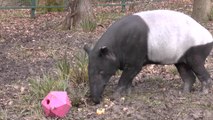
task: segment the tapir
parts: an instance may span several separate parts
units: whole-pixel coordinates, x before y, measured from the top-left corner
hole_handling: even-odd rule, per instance
[[[88,67],[89,85],[91,97],[94,103],[99,104],[101,100],[103,92],[109,80],[115,73],[119,69],[123,71],[119,80],[116,91],[117,93],[121,93],[131,88],[134,77],[141,71],[142,67],[148,64],[158,64],[167,65],[174,64],[176,67],[183,81],[183,92],[188,93],[191,91],[197,77],[201,83],[201,92],[208,93],[212,83],[210,76],[204,65],[207,57],[211,52],[213,44],[213,39],[211,33],[192,18],[189,16],[180,12],[168,10],[154,10],[150,11],[145,11],[136,13],[122,18],[112,24],[95,44],[93,48],[88,45],[84,45],[84,50],[88,53],[89,59]]]

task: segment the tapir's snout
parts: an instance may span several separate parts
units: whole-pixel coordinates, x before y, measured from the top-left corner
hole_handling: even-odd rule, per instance
[[[100,89],[97,90],[96,88],[94,92],[93,90],[95,89],[90,89],[92,90],[91,93],[91,97],[92,101],[96,104],[100,104],[100,102],[102,98],[102,92],[100,92],[104,90]]]
[[[102,84],[101,86],[101,84],[97,85],[96,84],[92,86],[90,90],[91,90],[90,93],[92,101],[96,104],[99,104],[102,99],[102,94],[105,87],[106,86]]]

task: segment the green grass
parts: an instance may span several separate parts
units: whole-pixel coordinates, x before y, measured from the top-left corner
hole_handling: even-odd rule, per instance
[[[72,102],[72,106],[77,107],[81,104],[86,104],[85,99],[86,101],[86,95],[88,91],[88,75],[87,71],[88,59],[85,52],[80,52],[75,55],[75,56],[72,64],[70,64],[66,56],[57,62],[55,66],[55,72],[53,73],[47,73],[40,77],[30,79],[29,81],[30,85],[29,86],[29,90],[27,94],[23,96],[22,97],[23,104],[24,108],[20,108],[20,109],[25,110],[20,113],[36,117],[37,118],[41,119],[44,115],[41,106],[41,102],[44,97],[51,91],[67,91],[70,99]]]
[[[70,65],[66,57],[66,54],[63,59],[59,60],[59,61],[56,65],[56,67],[58,75],[59,78],[57,79],[62,80],[68,81],[70,77],[70,69],[71,71]]]
[[[24,5],[29,5],[27,6],[31,5],[32,0],[20,0],[18,1]]]
[[[208,20],[211,21],[213,20],[213,8],[211,8],[211,10],[208,16]]]
[[[47,74],[48,75],[43,75],[43,77],[41,78],[34,79],[30,80],[30,92],[31,92],[30,94],[34,96],[36,100],[37,99],[40,100],[46,96],[44,95],[46,95],[51,91],[57,90],[59,91],[63,91],[67,90],[67,82],[63,80],[58,79],[54,79],[51,75]]]
[[[74,99],[72,99],[72,104],[75,106],[77,106],[83,102],[84,104],[85,100],[85,97],[88,91],[88,67],[87,69],[88,63],[88,58],[85,52],[83,51],[82,51],[78,53],[73,57],[75,58],[72,64],[71,63],[71,68],[69,74],[70,72],[70,77],[71,83],[69,88],[70,96],[70,97]]]
[[[85,20],[80,23],[80,25],[84,32],[92,32],[96,29],[97,25],[101,25],[111,23],[111,21],[113,21],[117,20],[126,14],[124,13],[114,13],[104,12],[100,12],[102,13],[98,13],[96,16],[96,20],[95,21],[89,20]]]
[[[37,8],[37,11],[40,13],[55,12],[60,12],[64,11],[64,8],[60,8],[54,7],[52,8]],[[62,0],[46,0],[44,7],[45,6],[63,6],[64,5],[64,1]],[[39,5],[42,6],[44,5]],[[38,4],[37,6],[39,6]]]
[[[97,25],[95,21],[89,20],[83,20],[80,24],[80,25],[84,32],[93,32],[96,28]]]
[[[88,67],[87,69],[88,63],[88,58],[85,52],[80,52],[78,53],[74,56],[75,60],[74,61],[71,65],[72,69],[70,70],[70,74],[72,82],[76,84],[77,85],[83,84],[87,84],[88,80]]]
[[[99,24],[103,24],[107,22],[108,21],[116,20],[120,18],[126,14],[124,13],[115,13],[105,12],[101,12],[103,13],[98,13],[96,16],[97,23]]]
[[[0,107],[0,120],[7,120],[9,118],[7,114],[7,110],[5,110]]]
[[[25,12],[27,11],[25,10],[13,10],[12,13],[11,11],[9,15],[8,12],[10,10],[4,10],[7,12],[0,14],[0,20],[5,20],[11,17],[23,18],[27,17],[26,18],[30,17],[30,14]]]

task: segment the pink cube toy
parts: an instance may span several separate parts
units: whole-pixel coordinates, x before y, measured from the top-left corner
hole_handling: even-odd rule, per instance
[[[70,108],[71,108],[71,102],[68,97],[67,92],[63,91],[52,91],[42,100],[41,104],[46,116],[55,117],[63,117],[68,113]]]

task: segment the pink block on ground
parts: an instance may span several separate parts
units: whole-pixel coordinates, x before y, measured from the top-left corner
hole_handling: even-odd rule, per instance
[[[46,116],[55,117],[63,117],[68,113],[70,108],[71,108],[71,102],[68,97],[67,92],[63,91],[52,91],[42,100],[41,104]]]

